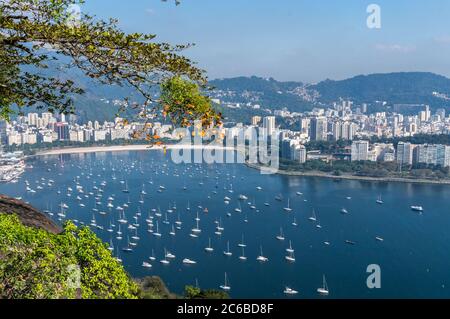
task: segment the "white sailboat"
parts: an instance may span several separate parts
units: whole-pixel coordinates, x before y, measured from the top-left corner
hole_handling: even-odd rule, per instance
[[[325,275],[323,275],[323,286],[317,289],[317,291],[320,295],[325,296],[329,295],[329,291],[328,286],[327,284]]]
[[[205,248],[205,251],[208,252],[213,252],[214,250],[211,245],[211,238],[209,238],[209,242],[208,247]]]
[[[289,253],[293,253],[294,251],[294,249],[292,247],[292,243],[293,242],[289,241],[289,247],[285,250]]]
[[[283,232],[283,230],[280,226],[280,234],[276,236],[276,239],[280,241],[284,241],[285,239]]]
[[[245,255],[245,247],[242,247],[242,253],[240,257],[239,255],[239,259],[243,261],[246,261],[247,259],[247,257]]]
[[[227,274],[225,271],[225,275],[224,284],[222,285],[220,285],[220,289],[221,289],[225,291],[227,291],[231,290],[231,287],[228,282]]]
[[[230,250],[230,244],[228,240],[227,245],[227,249],[228,250],[224,251],[224,255],[229,257],[232,256],[232,252]]]
[[[289,295],[294,295],[298,294],[298,291],[295,290],[291,288],[287,287],[285,287],[284,294]]]
[[[288,199],[288,203],[287,207],[284,208],[284,211],[289,212],[293,211],[292,210],[290,207],[290,199]]]
[[[246,247],[247,246],[244,242],[244,235],[242,235],[242,238],[241,243],[238,244],[239,247]]]
[[[296,261],[294,253],[293,249],[290,253],[289,251],[287,256],[285,256],[286,261],[291,262],[289,263],[294,263]]]
[[[377,200],[376,203],[381,205],[384,204],[384,200],[383,202],[381,195],[379,195]]]
[[[263,255],[263,249],[261,245],[260,248],[260,254],[257,258],[257,261],[262,262],[267,262],[268,260],[268,258]]]
[[[314,209],[312,212],[312,216],[310,217],[309,218],[310,221],[317,221],[317,219],[316,214]]]
[[[157,220],[156,222],[156,232],[153,232],[153,235],[157,237],[162,237],[162,235],[159,231],[159,225]]]
[[[197,262],[188,258],[186,258],[182,260],[183,264],[190,265],[198,264],[197,263]]]

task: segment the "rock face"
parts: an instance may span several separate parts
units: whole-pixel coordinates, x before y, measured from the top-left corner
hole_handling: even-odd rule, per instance
[[[51,233],[58,234],[63,230],[61,228],[45,215],[37,210],[31,206],[22,201],[6,196],[0,194],[0,214],[16,214],[19,218],[22,223],[26,226],[38,228],[43,229]]]

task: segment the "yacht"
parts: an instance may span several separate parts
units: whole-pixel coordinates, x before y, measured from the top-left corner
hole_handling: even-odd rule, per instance
[[[280,234],[276,236],[276,239],[280,241],[284,241],[285,239],[285,237],[284,237],[282,228],[280,228]]]
[[[238,257],[240,258],[239,259],[243,261],[247,260],[247,257],[245,255],[245,249],[246,248],[242,247],[242,255]]]
[[[376,199],[376,203],[382,205],[380,204],[384,204],[384,200],[383,202],[381,195],[379,195],[377,201]]]
[[[172,225],[172,228],[170,232],[168,233],[172,236],[175,236],[176,234],[174,225]]]
[[[239,195],[239,200],[242,200],[243,201],[248,199],[248,197],[242,194]]]
[[[211,245],[211,238],[209,238],[209,242],[208,247],[205,248],[205,251],[208,252],[213,252],[214,250]]]
[[[257,261],[262,262],[267,262],[268,260],[268,258],[263,255],[263,250],[261,245],[260,248],[260,254],[257,258]]]
[[[188,258],[186,258],[182,260],[183,264],[192,265],[197,263],[197,262]]]
[[[293,263],[296,261],[293,250],[292,252],[291,252],[286,256],[285,257],[286,261],[291,262],[289,263]]]
[[[290,208],[290,199],[288,199],[288,203],[287,207],[283,208],[285,210],[283,211],[290,212],[293,210]]]
[[[347,209],[346,208],[342,208],[340,212],[343,214],[348,214],[349,213]]]
[[[228,240],[227,245],[227,249],[228,250],[224,251],[224,255],[229,257],[232,256],[232,252],[230,250],[230,245]]]
[[[199,227],[199,220],[196,220],[196,227],[191,230],[192,232],[192,233],[196,234],[201,233],[201,229]]]
[[[325,296],[329,295],[329,291],[325,276],[324,274],[323,276],[323,286],[317,289],[317,291],[320,295]]]
[[[311,218],[310,216],[309,219],[311,221],[317,221],[317,219],[315,211],[313,209],[312,214]]]
[[[142,264],[143,267],[146,268],[152,268],[152,265],[149,263],[144,261]]]
[[[289,248],[288,248],[285,250],[289,253],[293,253],[294,251],[294,249],[292,247],[292,243],[293,242],[289,241]]]
[[[419,212],[423,212],[424,210],[422,206],[411,206],[411,210],[414,211]]]
[[[159,231],[159,225],[157,221],[156,223],[156,232],[153,232],[153,235],[157,237],[162,237],[162,235]]]
[[[290,295],[294,295],[298,294],[298,291],[295,290],[288,287],[285,287],[284,294]]]
[[[154,261],[156,260],[156,258],[154,254],[154,250],[152,248],[152,254],[149,258],[149,260]]]
[[[238,244],[239,247],[246,247],[247,246],[244,242],[244,235],[242,235],[242,238],[241,243]]]
[[[224,284],[222,285],[220,285],[220,289],[225,290],[223,291],[227,291],[231,290],[231,288],[228,282],[227,277],[227,273],[225,273],[225,275]]]

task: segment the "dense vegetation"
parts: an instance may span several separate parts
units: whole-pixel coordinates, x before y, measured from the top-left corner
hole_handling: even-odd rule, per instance
[[[302,164],[293,161],[285,160],[280,160],[280,169],[288,171],[311,172],[322,172],[336,176],[347,175],[351,175],[363,177],[373,177],[380,178],[393,177],[400,178],[423,179],[437,180],[448,179],[450,176],[450,167],[444,168],[440,166],[436,166],[420,164],[411,166],[407,165],[401,167],[395,162],[376,162],[366,161],[354,162],[342,160],[332,161],[328,163],[318,160],[312,160]]]
[[[138,294],[138,287],[127,274],[120,263],[113,256],[106,246],[88,227],[78,228],[71,222],[66,223],[64,230],[61,234],[51,234],[44,230],[26,227],[20,222],[17,216],[0,214],[0,298],[24,298],[29,299],[42,298],[46,299],[65,298],[136,298]],[[79,271],[79,280],[77,276],[77,267]]]

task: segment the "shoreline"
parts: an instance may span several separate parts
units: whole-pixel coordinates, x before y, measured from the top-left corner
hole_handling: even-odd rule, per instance
[[[444,180],[440,181],[436,180],[416,179],[401,178],[393,177],[377,177],[346,175],[337,176],[318,171],[305,172],[293,171],[288,171],[280,169],[274,173],[277,174],[287,176],[313,177],[337,180],[339,181],[344,180],[351,180],[372,182],[387,183],[407,183],[422,184],[445,185],[450,185],[450,180]],[[250,168],[260,170],[264,168],[256,164],[246,163],[246,166]]]
[[[116,145],[112,146],[100,146],[84,147],[62,148],[55,149],[37,152],[36,154],[28,156],[30,157],[41,156],[48,156],[70,154],[96,153],[115,152],[138,151],[150,151],[155,150],[159,151],[164,150],[164,146],[168,150],[190,149],[193,150],[211,150],[215,149],[226,150],[234,150],[234,148],[225,147],[221,146],[207,145],[171,145],[161,146],[139,145]]]
[[[436,185],[450,185],[450,180],[440,180],[413,179],[394,177],[375,177],[348,175],[337,176],[318,171],[303,172],[295,171],[288,171],[279,169],[274,174],[289,176],[313,177],[337,180],[352,180],[372,182],[397,183],[431,184]],[[83,147],[61,148],[37,152],[36,154],[26,157],[27,158],[45,156],[52,156],[56,155],[94,153],[116,152],[137,151],[163,151],[165,146],[154,146],[144,145],[124,145],[102,146]],[[226,150],[235,150],[237,149],[228,147],[211,145],[166,145],[165,148],[168,150],[188,149],[193,150],[211,150],[215,149]],[[263,166],[246,162],[245,165],[250,168],[260,170],[265,168]]]

